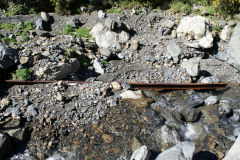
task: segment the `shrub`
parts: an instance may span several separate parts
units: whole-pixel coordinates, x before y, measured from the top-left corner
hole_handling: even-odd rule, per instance
[[[18,80],[28,80],[30,77],[30,73],[31,73],[29,69],[17,69],[15,73],[12,73],[12,75],[13,79]]]
[[[6,13],[5,14],[5,15],[10,16],[17,15],[18,14],[22,14],[23,12],[23,5],[19,4],[14,4],[12,1],[11,3],[10,1],[9,6]]]
[[[213,0],[212,2],[218,13],[219,13],[224,16],[228,16],[228,15],[232,16],[240,11],[240,0]]]

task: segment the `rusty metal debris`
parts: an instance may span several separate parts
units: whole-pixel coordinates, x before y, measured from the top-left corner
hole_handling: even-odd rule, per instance
[[[126,83],[128,84],[134,89],[143,89],[162,90],[184,90],[189,89],[208,90],[221,88],[225,88],[227,85],[228,84],[224,82],[222,83],[136,83],[130,82],[132,83]],[[4,86],[23,85],[31,85],[38,84],[53,83],[60,82],[55,80],[45,81],[29,81],[11,80],[0,80],[0,86]],[[77,83],[83,84],[81,83],[92,83],[94,82],[82,81],[64,81],[62,82],[74,84],[74,83],[78,84]],[[121,83],[120,81],[119,83]]]

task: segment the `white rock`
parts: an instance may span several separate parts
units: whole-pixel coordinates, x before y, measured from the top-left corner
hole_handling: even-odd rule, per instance
[[[168,44],[167,46],[167,50],[169,54],[170,54],[174,61],[174,63],[178,63],[179,61],[180,56],[181,52],[181,50],[179,46],[177,44],[173,43],[172,44]]]
[[[213,46],[213,40],[214,40],[211,32],[207,31],[206,36],[199,40],[199,43],[200,47],[205,48],[206,49],[214,47]]]
[[[184,135],[187,139],[192,140],[197,140],[204,131],[203,126],[198,123],[187,123],[185,133],[184,131]]]
[[[117,91],[121,90],[122,89],[121,85],[117,82],[111,82],[112,88]]]
[[[100,34],[102,31],[103,33],[104,28],[105,28],[103,24],[99,23],[97,24],[91,29],[90,34],[94,36],[96,36]]]
[[[158,160],[192,160],[192,157],[195,150],[195,146],[192,142],[184,141],[186,142],[181,142],[178,144],[170,148],[159,154],[157,158],[155,159]]]
[[[104,19],[105,17],[105,13],[101,10],[98,11],[98,16],[100,19]]]
[[[211,77],[206,77],[201,80],[200,82],[203,83],[218,83],[219,81],[219,79],[218,78],[214,76],[209,76]]]
[[[205,18],[201,16],[195,16],[193,17],[185,17],[181,20],[180,24],[177,29],[177,36],[179,37],[191,35],[197,40],[203,38],[205,35],[208,23],[208,20]]]
[[[98,59],[95,59],[93,63],[93,66],[95,70],[95,72],[102,74],[104,73],[104,70],[101,64]]]
[[[44,20],[42,21],[49,22],[50,18],[49,14],[48,16],[48,13],[45,12],[41,12],[41,18]]]
[[[196,48],[196,49],[200,48],[199,42],[194,42],[196,43],[186,43],[185,45],[192,48]]]
[[[143,98],[143,95],[141,90],[137,91],[134,91],[128,90],[120,94],[121,98],[124,99],[139,99]]]
[[[180,138],[177,132],[177,131],[170,129],[167,125],[163,125],[165,126],[162,126],[161,131],[161,138],[164,144],[176,144],[178,143]]]
[[[187,61],[183,61],[181,65],[182,68],[186,69],[186,70],[190,76],[198,76],[199,74],[199,63],[200,59],[196,58],[192,58]]]
[[[228,25],[226,25],[221,32],[220,37],[223,41],[226,41],[230,40],[231,36],[231,30],[232,30],[230,26]]]
[[[131,160],[147,160],[148,158],[148,151],[147,146],[143,145],[145,146],[143,146],[139,149],[135,150],[130,159]]]
[[[122,31],[119,35],[119,42],[122,43],[126,43],[130,38],[130,37],[129,33],[128,33],[124,31]]]
[[[240,151],[240,136],[238,136],[238,137],[233,145],[230,149],[227,154],[223,159],[224,160],[240,160],[240,153],[239,155]]]
[[[216,96],[212,96],[208,97],[208,98],[204,100],[205,105],[212,105],[217,103],[218,101],[218,97]]]

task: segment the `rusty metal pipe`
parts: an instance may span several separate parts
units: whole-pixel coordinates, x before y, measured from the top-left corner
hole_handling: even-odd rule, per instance
[[[227,85],[227,83],[223,82],[225,83],[137,83],[129,82],[131,83],[126,83],[128,84],[134,89],[141,89],[164,90],[184,90],[189,89],[208,90],[220,88],[225,88]],[[31,85],[38,84],[55,83],[60,81],[55,80],[37,81],[29,81],[11,80],[0,80],[0,86],[4,86],[23,85]],[[93,82],[83,81],[64,81],[62,82],[69,83],[91,83]],[[123,82],[118,82],[121,83]]]

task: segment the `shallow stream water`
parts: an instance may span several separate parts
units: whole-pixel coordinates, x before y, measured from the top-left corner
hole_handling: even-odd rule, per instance
[[[231,119],[231,115],[227,117],[222,117],[219,113],[218,108],[218,104],[208,106],[204,105],[199,106],[198,108],[201,112],[196,122],[187,122],[183,120],[174,120],[170,119],[175,116],[170,114],[169,119],[161,115],[163,111],[172,114],[172,110],[168,111],[167,107],[171,108],[175,110],[180,106],[186,106],[189,95],[196,91],[187,90],[189,91],[144,91],[146,98],[136,101],[121,101],[117,107],[110,108],[107,116],[103,117],[97,124],[89,125],[82,129],[71,132],[65,136],[64,141],[59,142],[59,144],[51,153],[49,160],[66,159],[66,160],[75,159],[104,160],[129,159],[134,149],[135,149],[142,145],[146,145],[151,152],[151,159],[155,159],[160,152],[174,145],[174,143],[164,143],[162,137],[160,136],[162,133],[161,128],[165,125],[177,132],[177,141],[184,141],[188,140],[194,142],[196,147],[195,154],[195,158],[203,151],[209,151],[209,158],[221,159],[234,142],[236,138],[233,134],[235,128],[240,126],[239,121],[234,123]],[[197,91],[198,94],[205,99],[211,95],[217,96],[220,101],[229,101],[233,113],[240,109],[240,90],[239,85],[235,85],[231,84],[226,88],[213,91]],[[36,159],[29,155],[27,149],[24,154],[16,154],[10,159]],[[165,105],[157,109],[149,104],[160,101]],[[168,139],[167,134],[164,138]],[[169,131],[170,135],[173,132]]]

